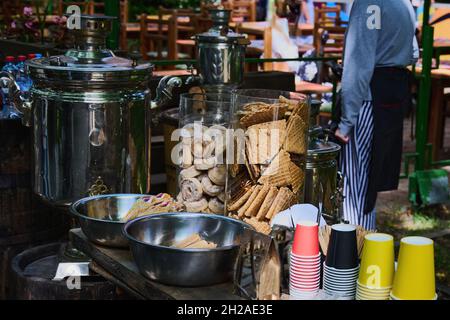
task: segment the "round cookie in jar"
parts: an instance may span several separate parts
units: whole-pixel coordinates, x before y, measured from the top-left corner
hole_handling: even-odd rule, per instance
[[[226,144],[230,119],[231,95],[226,93],[190,93],[180,95],[180,126],[178,132],[174,138],[180,140],[172,154],[179,169],[178,174],[178,191],[176,198],[185,205],[187,211],[193,212],[225,214],[225,193],[228,174],[226,164],[227,149]]]

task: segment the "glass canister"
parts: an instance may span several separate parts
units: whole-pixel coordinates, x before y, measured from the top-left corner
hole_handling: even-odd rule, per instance
[[[226,137],[230,122],[231,95],[226,93],[189,93],[180,95],[180,128],[172,136],[172,140],[180,141],[172,152],[172,160],[179,167],[177,200],[185,205],[187,212],[197,212],[221,214],[225,214],[225,192],[227,180],[226,153]]]
[[[229,175],[227,209],[229,215],[252,224],[258,230],[266,233],[270,232],[269,222],[278,213],[290,207],[295,204],[303,202],[304,196],[305,170],[305,162],[308,146],[308,138],[310,103],[309,97],[298,93],[273,90],[246,89],[234,91],[232,98],[232,115],[231,125],[234,135],[234,151],[235,161],[228,165]]]

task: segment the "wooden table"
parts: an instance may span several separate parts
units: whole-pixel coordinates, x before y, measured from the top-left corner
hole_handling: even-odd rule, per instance
[[[439,69],[433,69],[431,73],[431,99],[429,107],[428,134],[428,142],[433,144],[432,159],[438,161],[441,147],[443,144],[445,118],[444,105],[444,90],[446,87],[450,87],[450,69],[441,68]],[[416,73],[421,73],[422,69],[416,66]]]
[[[436,66],[439,67],[440,65],[441,56],[444,55],[449,55],[450,53],[450,39],[446,39],[442,40],[437,40],[434,42],[433,49],[433,55],[436,61]]]
[[[154,299],[165,300],[169,299],[198,300],[241,300],[242,298],[233,293],[233,283],[228,283],[206,287],[198,287],[194,288],[167,286],[150,280],[140,274],[131,254],[130,250],[103,247],[90,242],[80,229],[72,229],[69,233],[70,240],[74,247],[83,252],[93,260],[93,269],[98,273],[136,297],[140,299]]]

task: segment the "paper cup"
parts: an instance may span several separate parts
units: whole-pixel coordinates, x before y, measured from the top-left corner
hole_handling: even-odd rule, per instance
[[[291,251],[290,254],[291,258],[303,261],[308,261],[315,260],[313,261],[320,260],[321,258],[321,253],[319,253],[316,255],[312,255],[306,256],[295,254],[295,253]]]
[[[309,291],[300,291],[294,288],[290,288],[289,290],[290,296],[294,297],[298,299],[307,300],[312,299],[316,297],[319,291],[317,288],[317,290]]]
[[[306,262],[299,261],[292,259],[291,259],[290,263],[291,265],[308,266],[313,266],[318,267],[316,266],[321,266],[321,262],[320,260],[316,261]]]
[[[394,240],[391,235],[379,233],[373,233],[365,236],[361,262],[359,276],[359,282],[363,285],[373,287],[388,287],[392,286],[395,270],[394,245]]]
[[[325,292],[330,295],[335,295],[341,297],[348,297],[353,299],[354,298],[356,294],[353,292],[346,293],[333,291],[333,290],[324,289]]]
[[[314,285],[308,286],[291,283],[290,286],[290,287],[301,291],[312,292],[310,291],[315,291],[319,290],[319,285]]]
[[[311,272],[298,271],[296,270],[290,269],[289,271],[290,275],[296,276],[299,277],[307,278],[311,278],[315,277],[320,276],[320,270],[315,271]]]
[[[303,263],[307,264],[308,263],[312,263],[316,264],[317,263],[321,263],[322,261],[321,257],[320,256],[316,258],[312,259],[310,259],[298,258],[292,255],[291,254],[290,261],[298,262],[299,263]]]
[[[337,269],[352,269],[358,267],[358,257],[356,233],[356,226],[347,224],[336,224],[331,227],[331,232],[330,239],[327,251],[326,264],[328,266]]]
[[[300,284],[310,285],[320,283],[320,277],[318,277],[315,279],[309,279],[299,278],[295,276],[291,275],[290,277],[290,281],[293,282]]]
[[[398,268],[394,278],[392,293],[393,296],[402,300],[433,300],[436,295],[434,264],[434,253],[433,240],[422,237],[406,237],[401,240],[398,261]]]
[[[324,277],[324,283],[333,284],[331,285],[340,286],[346,286],[350,285],[352,286],[356,286],[356,278],[354,279],[349,279],[344,281],[332,278],[326,277]]]
[[[306,278],[316,277],[320,275],[320,269],[310,270],[300,269],[290,268],[289,271],[292,274]]]
[[[324,271],[326,271],[326,272],[338,275],[343,275],[356,274],[354,273],[359,274],[359,266],[356,267],[351,269],[338,269],[331,267],[327,266],[325,262],[324,264]]]
[[[388,295],[375,297],[369,296],[361,295],[357,292],[355,296],[356,300],[389,300],[389,293]]]
[[[317,256],[320,252],[319,248],[318,231],[318,225],[316,222],[308,221],[300,221],[297,225],[295,230],[294,239],[292,247],[292,251],[295,255],[302,256]]]
[[[392,287],[385,287],[381,288],[369,287],[363,285],[357,281],[358,289],[359,287],[361,291],[368,292],[374,292],[372,293],[380,292],[378,293],[390,292],[392,289]]]
[[[324,269],[324,274],[328,275],[330,277],[346,279],[349,278],[358,278],[359,271],[357,270],[351,272],[345,273],[337,273],[331,270]]]
[[[361,297],[369,299],[382,299],[384,300],[389,298],[390,294],[388,291],[388,293],[380,294],[372,294],[364,293],[360,291],[357,289],[355,293]]]
[[[301,286],[306,288],[313,287],[320,284],[320,279],[316,279],[311,281],[304,281],[301,279],[291,276],[290,275],[289,282],[292,285],[296,285],[296,287],[297,287]]]
[[[308,271],[316,270],[320,270],[321,268],[321,264],[301,264],[293,262],[291,262],[290,267],[291,268],[301,270],[310,270]]]
[[[330,288],[338,290],[346,290],[355,289],[356,291],[356,283],[349,282],[347,283],[341,283],[331,282],[324,279],[323,285]]]

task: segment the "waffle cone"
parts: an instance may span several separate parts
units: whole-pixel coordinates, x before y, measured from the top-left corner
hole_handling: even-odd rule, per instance
[[[270,104],[265,103],[261,102],[250,102],[252,103],[248,103],[242,106],[242,110],[254,112],[260,110],[270,109]]]
[[[252,180],[252,181],[256,182],[261,174],[259,166],[256,164],[254,164],[250,163],[250,161],[249,157],[251,157],[250,154],[251,151],[247,148],[246,147],[245,153],[246,157],[245,158],[245,164],[247,168],[249,175]]]
[[[258,110],[252,111],[246,114],[241,118],[240,122],[242,126],[247,127],[257,124],[273,121],[283,118],[288,108],[286,104],[274,104],[269,106],[271,108],[265,108]]]
[[[268,191],[269,193],[270,188],[268,185],[264,185],[260,190],[255,199],[250,205],[248,208],[245,212],[245,216],[249,217],[254,216],[258,213],[258,211],[267,195]]]
[[[304,170],[298,166],[293,162],[291,162],[290,165],[291,178],[291,182],[290,184],[292,188],[293,194],[297,194],[299,190],[300,190],[304,183],[305,176],[304,175]]]
[[[307,151],[307,139],[305,139],[306,132],[307,128],[307,124],[297,115],[293,115],[289,119],[287,127],[286,139],[283,146],[286,151],[297,154],[305,154]]]
[[[250,206],[256,198],[262,187],[263,186],[258,185],[253,188],[252,187],[252,191],[249,197],[245,203],[245,204],[240,207],[237,212],[238,212],[238,217],[243,217],[245,213]]]
[[[228,206],[228,210],[231,211],[235,211],[242,207],[252,194],[254,190],[255,186],[253,186],[249,188],[241,188],[242,192],[241,192],[233,197]]]
[[[270,208],[278,193],[278,189],[275,187],[270,187],[270,189],[265,198],[256,216],[258,220],[263,220],[267,214]]]
[[[264,221],[257,221],[259,220],[255,217],[250,217],[252,218],[245,218],[244,221],[245,222],[254,227],[256,231],[267,235],[270,234],[271,230],[270,224]]]
[[[251,148],[251,154],[252,160],[259,164],[265,164],[270,162],[279,151],[285,140],[287,124],[285,119],[273,121],[255,125],[249,127],[246,133],[249,139],[249,148]]]
[[[273,202],[267,214],[266,215],[266,219],[272,219],[277,213],[290,207],[294,199],[294,194],[288,188],[282,187],[284,188],[281,188]]]
[[[290,166],[290,157],[288,153],[282,149],[272,161],[267,168],[262,174],[257,183],[264,184],[268,184],[271,186],[281,187],[282,186],[288,186],[291,179],[289,170]]]
[[[291,103],[287,103],[292,107],[292,115],[298,115],[303,121],[307,123],[309,122],[308,117],[309,119],[309,109],[308,104],[304,101],[289,100],[290,102]]]

